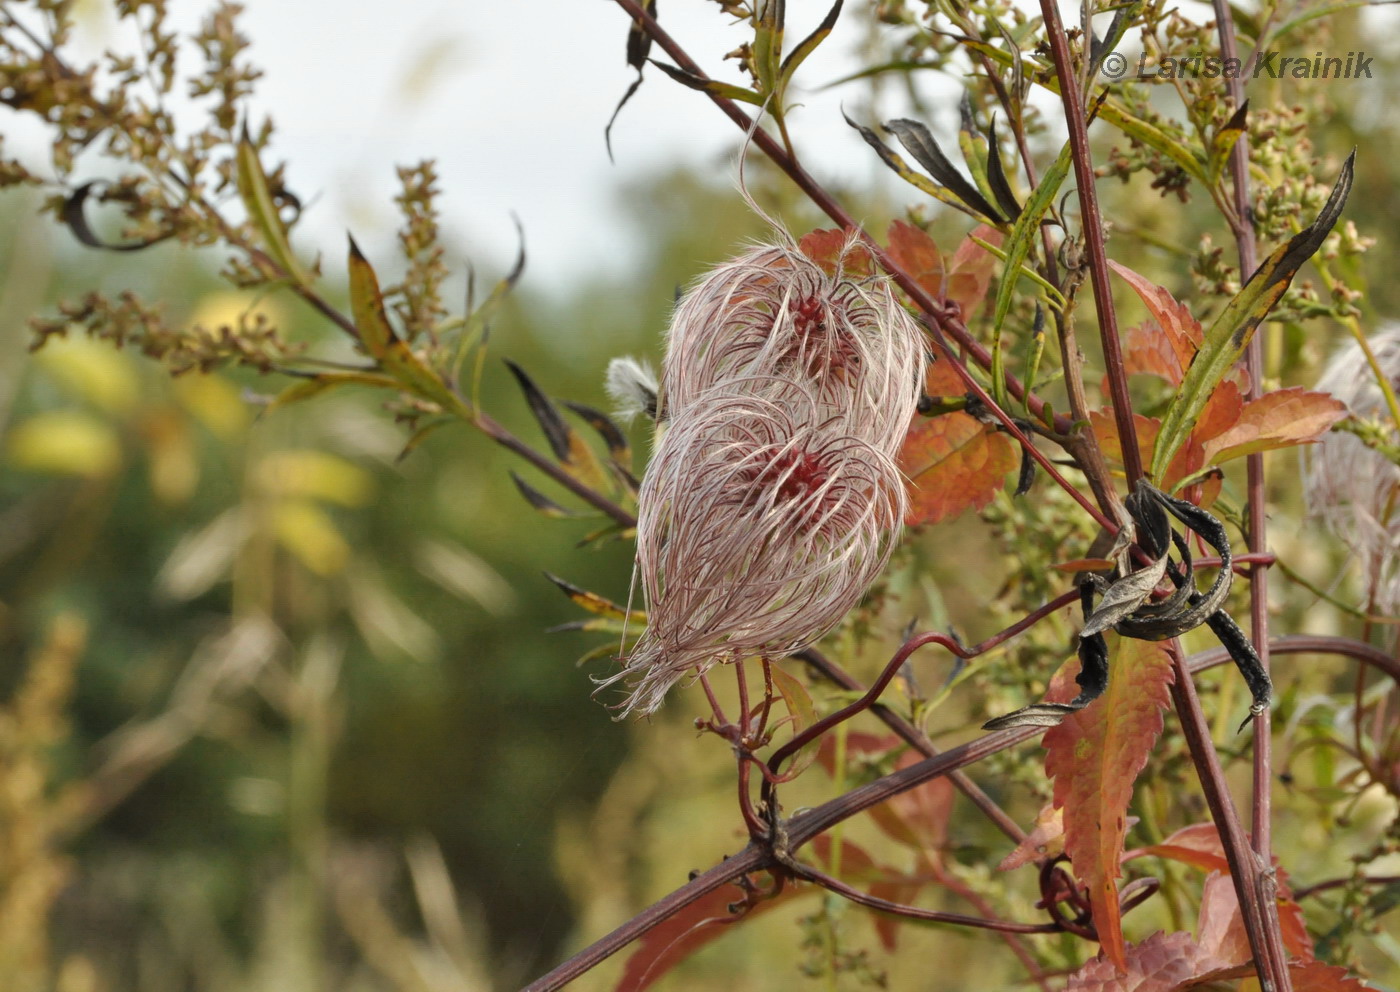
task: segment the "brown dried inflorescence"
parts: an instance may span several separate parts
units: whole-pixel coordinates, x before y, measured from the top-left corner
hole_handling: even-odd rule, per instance
[[[620,711],[650,713],[677,681],[713,666],[755,656],[781,658],[824,636],[856,605],[885,566],[906,507],[903,481],[894,459],[916,407],[923,348],[918,328],[882,278],[832,277],[790,245],[756,248],[710,272],[676,307],[662,375],[659,415],[668,422],[640,490],[637,559],[649,624],[610,685],[622,680],[631,690]]]

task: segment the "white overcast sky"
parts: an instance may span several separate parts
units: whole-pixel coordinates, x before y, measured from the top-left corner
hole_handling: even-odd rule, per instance
[[[648,247],[617,211],[616,192],[626,180],[682,162],[729,177],[742,135],[703,95],[684,89],[653,69],[613,129],[616,164],[608,162],[602,129],[634,74],[624,61],[628,17],[608,0],[395,0],[248,0],[244,23],[266,77],[259,85],[257,110],[272,110],[279,128],[272,155],[292,162],[291,186],[306,199],[320,196],[306,220],[306,241],[338,249],[344,229],[389,229],[395,165],[435,157],[441,170],[445,223],[455,247],[489,269],[506,266],[516,250],[512,211],[525,226],[533,288],[549,291],[602,270],[617,273]],[[840,91],[809,95],[796,123],[799,140],[820,175],[861,179],[880,176],[884,167],[839,117]],[[660,0],[662,21],[708,71],[737,81],[735,64],[721,61],[745,36],[707,0]],[[824,83],[849,71],[862,26],[849,16],[808,64],[803,78]],[[789,4],[790,37],[802,38],[821,18],[828,0],[796,0]],[[173,0],[184,22],[206,8],[202,0]],[[945,125],[955,127],[956,109],[950,104]]]
[[[628,17],[610,0],[245,0],[244,31],[253,41],[252,59],[266,71],[252,109],[273,114],[279,128],[270,158],[291,161],[290,186],[311,204],[297,242],[301,250],[339,253],[345,229],[354,229],[368,243],[393,228],[394,164],[435,158],[442,177],[444,222],[452,248],[491,273],[506,267],[516,250],[512,211],[525,226],[530,260],[528,286],[551,293],[600,271],[616,275],[648,248],[642,233],[627,226],[617,206],[617,190],[629,179],[683,163],[730,179],[741,135],[703,95],[681,88],[653,68],[614,129],[615,166],[608,161],[602,137],[605,123],[634,74],[623,59]],[[840,101],[857,101],[857,90],[804,91],[793,131],[804,160],[821,179],[897,184],[840,116]],[[709,72],[737,82],[736,67],[721,56],[744,40],[744,27],[731,25],[710,0],[660,0],[661,21]],[[852,15],[857,1],[799,77],[814,86],[849,73],[864,24]],[[110,0],[83,0],[84,20],[100,45],[119,45],[125,40],[111,29]],[[822,18],[830,0],[790,0],[788,38],[800,39]],[[947,99],[935,101],[930,125],[949,137],[956,126],[956,84],[945,79]],[[173,21],[190,28],[212,7],[212,0],[171,0]],[[885,118],[909,112],[898,87],[891,87],[880,112]],[[0,131],[24,144],[25,131],[0,107]]]

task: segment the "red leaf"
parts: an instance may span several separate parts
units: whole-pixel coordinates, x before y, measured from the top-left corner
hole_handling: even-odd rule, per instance
[[[859,244],[852,246],[849,232],[839,229],[819,229],[804,235],[798,242],[798,249],[831,276],[845,274],[857,278],[868,276],[874,272],[874,259],[867,246]]]
[[[972,239],[976,238],[1000,248],[1003,240],[1002,233],[987,225],[981,225],[965,238],[946,265],[945,288],[946,298],[958,304],[965,320],[971,317],[985,299],[998,263],[997,258]]]
[[[1206,459],[1211,462],[1219,462],[1257,452],[1300,444],[1316,439],[1347,414],[1346,406],[1328,394],[1291,387],[1268,393],[1245,405],[1233,425],[1205,442]]]
[[[1139,341],[1152,353],[1163,360],[1169,355],[1176,357],[1175,365],[1164,360],[1164,377],[1179,387],[1203,339],[1203,332],[1200,324],[1185,306],[1176,300],[1166,289],[1151,282],[1130,269],[1110,260],[1109,265],[1139,296],[1156,322],[1160,333],[1169,347],[1169,351],[1163,349],[1161,343],[1153,341],[1149,330],[1145,336],[1139,335]]]
[[[845,881],[862,884],[875,897],[899,903],[910,903],[931,880],[905,875],[883,866],[877,865],[869,854],[851,841],[842,840],[840,845],[841,857],[838,875]],[[872,911],[874,925],[883,946],[888,950],[895,950],[900,918]],[[811,843],[819,861],[830,871],[837,873],[832,861],[833,845],[829,835],[819,835]]]
[[[1251,961],[1252,955],[1239,904],[1230,876],[1212,872],[1204,883],[1197,926],[1197,940],[1202,954],[1211,958],[1221,966],[1231,966]]]
[[[1153,855],[1189,864],[1220,876],[1228,882],[1229,867],[1218,832],[1212,823],[1200,823],[1179,829],[1159,844],[1133,850],[1124,854],[1123,862],[1145,855]],[[1281,933],[1286,948],[1298,959],[1311,960],[1314,956],[1313,942],[1307,930],[1301,906],[1293,900],[1287,883],[1288,873],[1279,866],[1276,855],[1272,860],[1277,871],[1278,885],[1277,902]],[[1229,883],[1229,895],[1216,895],[1221,902],[1234,901],[1233,883]],[[1201,929],[1205,927],[1206,904],[1203,896]],[[1203,945],[1207,942],[1203,931],[1200,939]],[[1238,903],[1233,902],[1237,914]]]
[[[1290,969],[1294,992],[1363,992],[1374,987],[1357,978],[1349,977],[1345,968],[1327,965],[1321,962],[1312,961],[1302,964],[1291,964]]]
[[[1182,358],[1172,341],[1154,320],[1131,327],[1124,335],[1123,348],[1125,370],[1129,374],[1153,374],[1177,387],[1183,381],[1186,367],[1182,363]]]
[[[848,731],[845,746],[847,759],[870,755],[879,756],[888,754],[901,745],[900,739],[894,734],[876,734],[859,731]],[[837,751],[837,737],[832,733],[822,737],[817,756],[818,762],[830,776],[835,774],[835,762]]]
[[[888,230],[889,252],[894,261],[934,298],[943,299],[945,290],[945,274],[942,256],[934,242],[925,231],[901,220],[894,220]]]
[[[669,970],[702,947],[728,932],[731,924],[757,916],[797,895],[816,890],[789,884],[777,895],[756,904],[740,917],[729,913],[729,905],[743,900],[743,894],[735,887],[727,886],[710,893],[676,913],[643,936],[627,961],[623,974],[615,988],[615,992],[641,992],[665,975]]]
[[[1115,674],[1103,695],[1081,711],[1071,714],[1044,735],[1047,774],[1054,780],[1054,804],[1064,809],[1065,847],[1078,879],[1087,889],[1095,925],[1105,954],[1118,966],[1126,966],[1116,884],[1133,785],[1161,731],[1172,677],[1170,657],[1161,644],[1131,639],[1121,639],[1114,660]]]
[[[918,420],[906,437],[899,458],[899,465],[910,481],[911,487],[907,522],[912,525],[934,523],[954,517],[967,510],[984,508],[1002,486],[1006,475],[1018,467],[1018,454],[1013,441],[961,411]]]
[[[1228,873],[1229,868],[1217,830],[1212,823],[1199,823],[1182,828],[1169,836],[1159,844],[1133,850],[1124,855],[1124,861],[1144,855],[1152,855],[1182,862],[1209,871]]]
[[[1137,944],[1122,949],[1122,959],[1116,963],[1102,954],[1089,961],[1070,977],[1064,992],[1171,992],[1197,975],[1197,949],[1189,934],[1183,932],[1167,933],[1158,932]]]

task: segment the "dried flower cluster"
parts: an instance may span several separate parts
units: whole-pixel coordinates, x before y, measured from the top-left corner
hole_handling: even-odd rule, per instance
[[[806,646],[832,629],[858,602],[885,565],[904,513],[904,487],[894,459],[917,403],[922,351],[919,329],[882,279],[830,275],[791,245],[758,247],[710,272],[679,304],[672,321],[657,413],[667,422],[639,495],[638,562],[649,625],[613,682],[625,680],[631,691],[621,711],[647,713],[657,709],[669,688],[689,673],[752,656],[780,657]],[[852,241],[841,261],[865,249]]]
[[[1361,561],[1372,608],[1391,614],[1400,608],[1400,466],[1396,462],[1395,434],[1381,422],[1389,419],[1385,398],[1361,346],[1351,343],[1335,356],[1315,387],[1346,403],[1354,419],[1341,423],[1308,452],[1304,488],[1310,512],[1324,520]],[[1379,368],[1394,388],[1400,384],[1400,327],[1393,327],[1372,337],[1368,343]]]

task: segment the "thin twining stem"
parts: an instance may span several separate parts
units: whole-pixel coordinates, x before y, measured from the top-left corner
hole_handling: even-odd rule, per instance
[[[789,821],[786,832],[789,852],[795,851],[814,837],[871,806],[1039,735],[1041,728],[1025,727],[988,733],[968,743],[891,774]],[[703,873],[581,951],[526,988],[525,992],[550,992],[572,981],[700,898],[751,873],[771,868],[778,863],[770,848],[751,843],[746,848]],[[1274,640],[1271,645],[1274,655],[1327,654],[1353,658],[1400,681],[1400,662],[1370,645],[1347,638],[1305,635],[1294,635]],[[1231,660],[1222,647],[1191,656],[1184,665],[1192,675]]]

